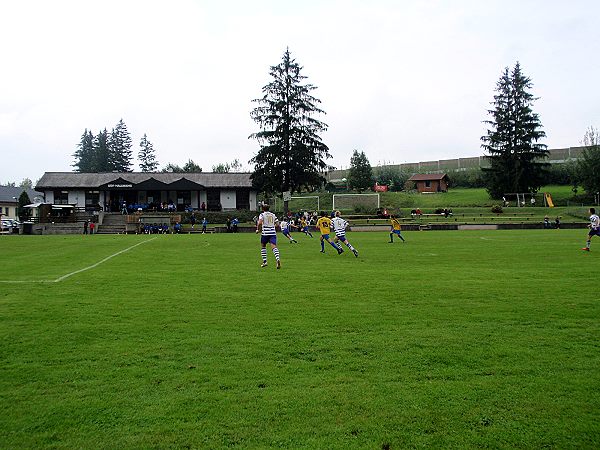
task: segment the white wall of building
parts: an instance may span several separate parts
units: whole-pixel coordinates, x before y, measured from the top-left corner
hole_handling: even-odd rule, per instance
[[[223,210],[232,209],[236,209],[236,190],[221,190],[220,195],[220,201]]]
[[[3,215],[2,216],[3,219],[17,219],[16,214],[16,206],[13,205],[8,203],[3,203],[1,204],[0,205],[0,211]]]
[[[50,190],[46,190],[48,191],[45,191],[45,202],[53,204],[54,202],[54,192]]]
[[[257,203],[257,192],[255,191],[250,191],[249,196],[249,201],[250,205],[249,206],[250,210],[257,210],[258,206]]]
[[[85,191],[81,190],[72,190],[74,191],[69,191],[68,196],[68,203],[76,205],[78,207],[85,207]]]
[[[207,192],[204,190],[199,192],[199,203],[200,207],[203,201],[206,205],[207,199]]]

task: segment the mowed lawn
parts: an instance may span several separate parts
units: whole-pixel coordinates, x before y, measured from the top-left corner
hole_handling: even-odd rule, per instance
[[[465,231],[404,233],[408,243],[387,244],[388,233],[348,233],[361,256],[335,254],[331,246],[321,255],[318,241],[296,233],[297,246],[279,239],[283,265],[279,272],[269,251],[269,267],[261,269],[258,236],[247,234],[140,236],[0,236],[2,267],[0,282],[0,448],[342,448],[600,448],[600,304],[597,273],[600,266],[600,241],[593,242],[591,253],[582,253],[586,230],[537,230],[533,231]],[[79,271],[117,254],[89,270]]]

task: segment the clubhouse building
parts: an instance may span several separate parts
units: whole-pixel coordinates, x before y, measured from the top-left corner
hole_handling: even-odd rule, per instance
[[[137,172],[111,173],[46,172],[36,185],[36,191],[43,192],[45,202],[57,205],[72,205],[77,208],[84,208],[88,211],[98,211],[113,212],[120,211],[124,202],[130,210],[153,210],[166,209],[179,211],[205,209],[209,211],[217,211],[242,209],[257,210],[257,191],[252,185],[249,173],[141,173]]]

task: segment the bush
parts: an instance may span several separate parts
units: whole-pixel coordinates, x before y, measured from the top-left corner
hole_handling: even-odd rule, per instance
[[[496,204],[492,206],[491,211],[494,213],[499,214],[503,213],[503,209],[502,206]]]
[[[485,187],[485,183],[483,177],[483,173],[480,168],[474,168],[461,171],[452,172],[448,173],[448,177],[450,182],[450,186],[454,188],[458,187],[471,188],[481,188]]]
[[[252,223],[254,217],[259,215],[259,212],[247,210],[237,210],[233,211],[221,211],[217,212],[209,211],[204,212],[200,211],[195,211],[196,223],[200,224],[204,216],[208,219],[209,224],[224,224],[229,219],[237,218],[242,223]],[[182,218],[182,223],[189,224],[191,213],[186,212],[181,214]]]
[[[390,191],[395,192],[405,190],[405,185],[411,174],[402,170],[396,166],[380,166],[373,170],[375,181],[382,185],[387,185]]]

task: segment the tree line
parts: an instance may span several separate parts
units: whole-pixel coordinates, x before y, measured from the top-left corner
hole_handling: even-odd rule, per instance
[[[106,128],[95,135],[89,130],[85,129],[75,152],[73,166],[77,172],[86,173],[117,172],[132,172],[133,161],[132,138],[122,118],[109,133]],[[140,141],[137,156],[140,172],[157,172],[159,167],[154,147],[145,133]],[[202,167],[196,163],[191,158],[183,166],[173,163],[168,163],[159,171],[178,173],[195,173],[202,172]],[[234,172],[242,169],[242,165],[237,158],[230,162],[220,163],[213,166],[213,172],[220,173]]]
[[[505,68],[496,84],[495,92],[485,123],[488,127],[486,134],[480,138],[490,167],[450,175],[456,186],[485,187],[492,198],[501,198],[504,193],[536,192],[542,185],[559,180],[581,186],[590,194],[600,191],[600,141],[597,130],[590,126],[584,137],[585,150],[577,163],[558,168],[549,164],[547,147],[542,141],[546,136],[539,116],[532,108],[537,99],[531,92],[533,84],[518,61],[512,69]],[[302,74],[303,68],[286,49],[279,64],[269,67],[270,80],[262,89],[262,96],[252,101],[258,105],[249,113],[259,130],[248,137],[257,142],[259,149],[249,162],[253,167],[251,178],[255,187],[268,194],[317,190],[325,185],[324,173],[334,168],[326,162],[332,155],[320,135],[329,127],[320,118],[326,114],[320,105],[321,101],[312,94],[318,87],[304,81],[308,78]],[[86,129],[75,153],[74,167],[80,172],[131,171],[132,161],[131,139],[122,119],[110,133],[105,129],[95,136]],[[379,168],[374,173],[364,152],[355,150],[352,156],[347,181],[348,187],[358,190],[370,189],[375,182],[392,186],[393,190],[403,190],[410,174],[390,168]],[[138,157],[142,172],[156,171],[158,167],[153,147],[145,135],[140,142]],[[162,170],[166,172],[199,172],[203,169],[190,158],[184,166],[168,163]],[[241,165],[237,159],[230,163],[223,163],[213,166],[213,172],[226,172],[239,170]]]
[[[87,173],[106,172],[131,172],[133,163],[132,139],[125,123],[122,118],[109,133],[106,128],[95,135],[87,128],[82,135],[76,151],[73,155],[75,171]],[[158,166],[153,145],[144,134],[139,144],[138,158],[140,170],[144,172],[153,172],[157,170]]]

